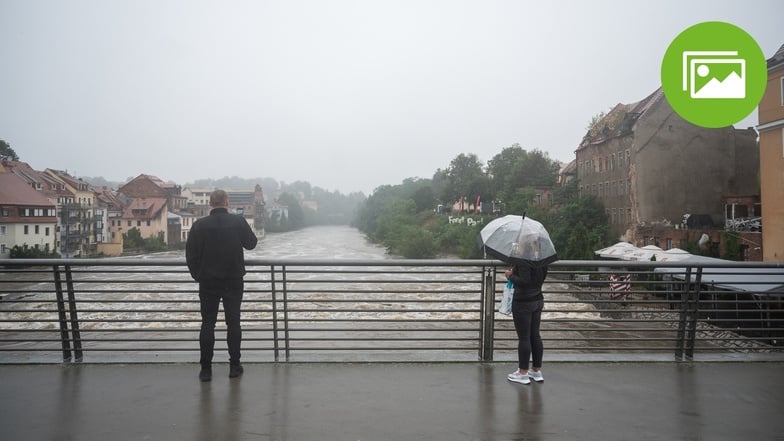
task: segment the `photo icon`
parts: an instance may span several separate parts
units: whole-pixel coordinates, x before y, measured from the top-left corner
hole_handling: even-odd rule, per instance
[[[673,39],[662,58],[661,69],[662,91],[668,103],[679,116],[691,124],[708,128],[721,128],[739,123],[755,111],[762,99],[768,80],[767,61],[759,46],[752,36],[742,29],[730,23],[715,21],[708,21],[693,25],[684,30]]]
[[[738,57],[738,51],[684,51],[682,71],[684,92],[688,91],[692,99],[746,99],[746,60]]]

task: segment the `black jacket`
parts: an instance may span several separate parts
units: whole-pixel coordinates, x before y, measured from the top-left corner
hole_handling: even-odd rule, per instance
[[[537,267],[520,265],[513,268],[512,275],[508,278],[514,283],[514,292],[513,301],[522,302],[535,301],[543,298],[541,287],[547,275],[547,267]]]
[[[201,283],[219,280],[243,279],[245,272],[243,248],[250,250],[257,246],[257,238],[244,218],[237,215],[230,214],[226,208],[213,208],[209,215],[196,221],[192,227],[186,245],[186,260],[189,271],[194,280]]]

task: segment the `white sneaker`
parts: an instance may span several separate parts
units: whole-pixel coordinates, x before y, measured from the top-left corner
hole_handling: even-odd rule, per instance
[[[531,383],[531,381],[528,375],[526,374],[522,374],[518,371],[516,371],[506,376],[509,381],[527,385]]]
[[[527,372],[528,378],[529,376],[531,380],[538,382],[543,382],[543,376],[541,372],[542,371],[534,371],[530,370]]]

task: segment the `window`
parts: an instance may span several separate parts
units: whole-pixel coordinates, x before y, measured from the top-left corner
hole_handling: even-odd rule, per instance
[[[8,217],[9,215],[9,209],[5,207],[3,207],[1,211],[2,215],[2,217]]]
[[[139,219],[137,222],[137,227],[141,227],[141,222]]]
[[[50,234],[50,227],[46,227],[45,230],[45,236],[49,236]]]
[[[128,220],[127,222],[127,226],[130,227],[131,227],[131,220]]]
[[[40,227],[39,225],[35,225],[35,234],[40,234]]]
[[[5,236],[7,233],[7,227],[4,225],[0,225],[0,236]]]
[[[29,227],[30,226],[26,225],[24,227],[24,233],[25,235],[29,234]]]

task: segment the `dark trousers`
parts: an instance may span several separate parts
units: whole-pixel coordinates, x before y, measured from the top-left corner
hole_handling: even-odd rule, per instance
[[[243,282],[233,280],[226,283],[200,283],[199,288],[200,308],[202,321],[199,338],[200,346],[200,362],[203,367],[211,364],[213,358],[215,338],[215,329],[220,304],[222,299],[227,332],[227,340],[230,363],[235,364],[240,363],[241,351],[241,341],[242,335],[240,319],[241,304],[243,295]]]
[[[544,304],[543,299],[527,302],[520,302],[514,301],[512,307],[512,312],[514,324],[518,337],[518,367],[523,371],[527,371],[529,366],[529,360],[532,356],[532,361],[533,367],[538,368],[542,367],[543,355],[543,345],[540,332],[541,316]]]

